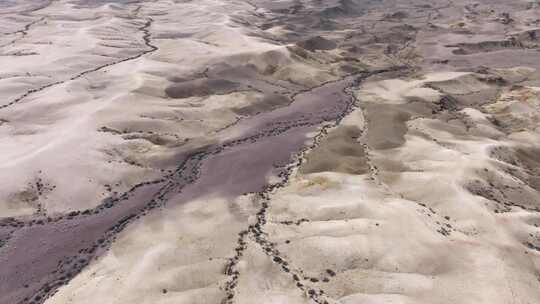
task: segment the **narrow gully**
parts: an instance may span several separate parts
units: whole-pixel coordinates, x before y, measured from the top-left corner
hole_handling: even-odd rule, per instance
[[[181,204],[208,193],[209,189],[231,197],[246,193],[261,192],[268,188],[266,177],[270,172],[280,175],[285,174],[287,168],[276,168],[274,164],[285,164],[290,162],[291,156],[305,148],[307,134],[314,132],[324,123],[338,123],[351,109],[354,98],[344,91],[372,75],[392,71],[396,68],[364,73],[329,83],[297,95],[292,105],[246,119],[234,127],[244,129],[243,135],[226,141],[222,144],[199,151],[187,157],[174,173],[159,179],[139,184],[118,198],[106,200],[96,208],[30,223],[22,223],[0,249],[0,264],[4,265],[0,271],[0,281],[5,282],[0,288],[0,303],[42,303],[87,266],[94,259],[104,254],[116,237],[127,225],[156,208],[165,205]]]

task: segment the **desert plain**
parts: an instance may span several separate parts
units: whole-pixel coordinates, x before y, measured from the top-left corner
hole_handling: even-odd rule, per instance
[[[69,0],[0,0],[0,304],[79,304],[280,303],[355,304],[540,304],[540,2],[529,0]]]

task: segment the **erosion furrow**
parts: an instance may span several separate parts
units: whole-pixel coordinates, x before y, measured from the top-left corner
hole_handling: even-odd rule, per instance
[[[64,84],[78,79],[88,74],[96,72],[125,62],[135,60],[150,53],[155,52],[159,48],[152,44],[151,39],[151,35],[150,28],[153,22],[153,18],[147,18],[146,22],[137,30],[143,33],[142,37],[147,50],[135,55],[111,62],[98,66],[94,68],[83,71],[65,80],[62,80],[47,84],[37,88],[31,89],[6,104],[0,105],[0,110],[7,108],[16,104],[29,97],[30,96],[43,91],[49,88]]]

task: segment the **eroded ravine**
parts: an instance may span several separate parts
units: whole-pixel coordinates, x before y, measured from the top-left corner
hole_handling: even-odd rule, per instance
[[[142,302],[249,303],[261,295],[269,295],[267,302],[316,303],[426,302],[453,303],[456,298],[501,303],[525,293],[509,275],[517,272],[514,261],[528,261],[524,256],[539,248],[540,235],[520,233],[517,243],[504,242],[518,216],[539,211],[513,198],[527,183],[514,184],[508,179],[493,183],[494,166],[478,149],[486,138],[493,145],[511,142],[482,118],[490,111],[471,101],[501,99],[506,91],[533,94],[496,75],[504,71],[464,68],[455,73],[452,60],[482,49],[482,44],[459,45],[470,53],[439,55],[454,43],[439,48],[434,59],[422,59],[440,37],[466,34],[455,11],[461,4],[448,1],[398,3],[374,0],[371,13],[369,1],[273,2],[253,0],[246,5],[249,14],[238,13],[233,24],[274,46],[237,47],[241,53],[223,54],[224,46],[205,41],[204,51],[216,46],[215,62],[201,61],[194,74],[181,70],[187,45],[184,25],[164,26],[170,22],[166,14],[150,14],[154,19],[138,17],[130,31],[138,27],[137,36],[145,42],[147,52],[123,60],[131,60],[158,50],[151,58],[143,58],[144,75],[127,75],[141,86],[118,109],[122,114],[98,125],[104,137],[116,139],[126,150],[144,148],[144,155],[169,154],[159,163],[127,163],[167,172],[144,177],[126,173],[131,180],[125,187],[107,180],[105,195],[114,195],[97,205],[93,195],[88,205],[71,203],[65,214],[37,212],[32,215],[0,219],[0,296],[0,303],[86,303],[92,301]],[[173,134],[176,140],[164,146],[157,139],[147,143],[134,134]],[[493,149],[494,158],[515,165],[520,162],[509,159],[513,149]],[[265,108],[250,103],[258,96],[283,97]],[[511,298],[492,294],[491,282],[513,289]],[[124,105],[145,108],[139,118],[126,117]],[[491,212],[480,204],[492,200],[497,207]],[[194,292],[217,301],[192,300]],[[194,126],[201,128],[196,135],[181,133]],[[443,71],[436,74],[424,73],[422,66]],[[30,109],[35,103],[20,103],[20,110]],[[478,177],[468,184],[460,175]],[[472,84],[471,96],[460,95]],[[496,269],[484,262],[491,260],[501,266]],[[448,165],[448,176],[437,174]],[[475,92],[477,87],[485,87],[485,94]],[[226,30],[223,40],[234,38]],[[484,272],[498,281],[485,280]],[[215,110],[231,106],[232,112]],[[74,78],[97,71],[93,68]],[[508,122],[502,109],[501,122]],[[408,237],[401,237],[404,226]],[[211,270],[199,269],[211,264]],[[521,273],[535,268],[529,265]]]
[[[19,96],[4,104],[0,105],[0,110],[5,109],[21,102],[30,96],[56,86],[64,84],[70,81],[73,81],[83,77],[88,74],[94,73],[107,68],[129,61],[135,60],[143,56],[158,50],[158,47],[153,44],[152,45],[150,28],[154,20],[150,17],[140,16],[141,6],[139,6],[133,10],[133,17],[136,18],[143,19],[144,23],[136,29],[138,32],[142,33],[142,38],[146,49],[137,54],[100,65],[93,68],[82,71],[75,75],[74,75],[67,79],[53,82],[28,90]],[[21,31],[22,35],[21,39],[26,35],[29,28],[36,23],[44,19],[38,19],[38,20],[25,26],[25,29]],[[16,42],[16,40],[10,43],[11,44]]]
[[[41,303],[60,286],[66,283],[84,268],[93,259],[103,253],[118,233],[130,222],[173,199],[175,203],[188,201],[205,193],[209,190],[228,196],[240,195],[244,193],[265,191],[268,173],[284,174],[286,168],[276,168],[275,164],[287,164],[293,155],[302,150],[309,134],[325,123],[337,123],[352,109],[354,98],[344,91],[348,88],[354,86],[364,78],[392,70],[385,69],[348,77],[338,81],[328,83],[298,95],[290,106],[247,119],[235,126],[244,130],[243,135],[226,141],[220,145],[210,147],[187,156],[176,172],[157,180],[139,184],[119,197],[107,200],[98,207],[54,218],[45,218],[28,222],[4,220],[2,230],[11,230],[11,236],[0,250],[0,263],[7,266],[0,271],[0,281],[5,282],[0,288],[0,303]]]

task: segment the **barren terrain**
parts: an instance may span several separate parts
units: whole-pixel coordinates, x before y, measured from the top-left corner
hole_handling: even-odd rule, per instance
[[[540,2],[533,0],[196,0],[0,0],[0,304],[182,303],[455,304],[540,304]]]

